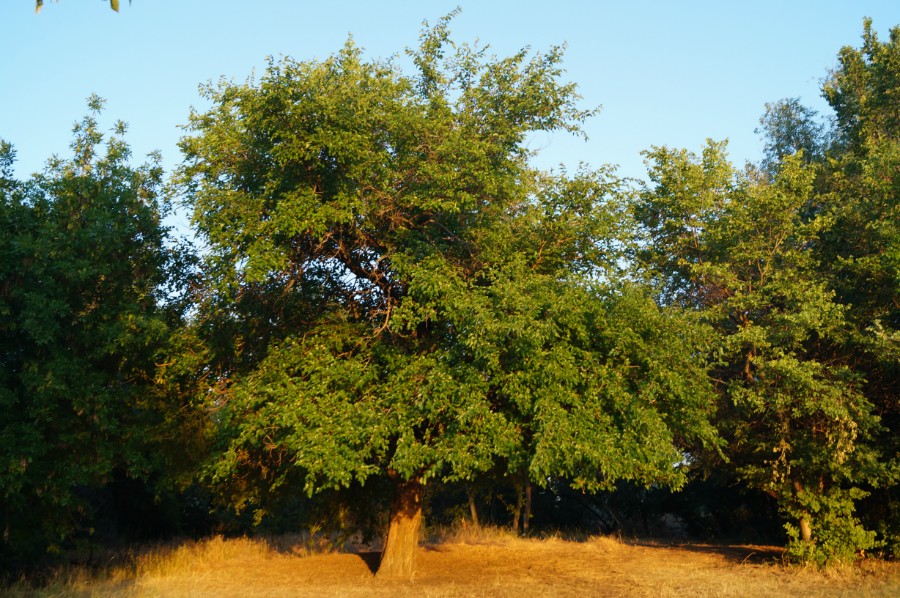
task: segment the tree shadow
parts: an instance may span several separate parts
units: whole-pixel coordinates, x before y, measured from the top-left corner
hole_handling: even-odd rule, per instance
[[[702,544],[678,543],[666,544],[649,541],[632,541],[627,543],[637,546],[666,550],[673,550],[720,556],[730,563],[737,564],[769,564],[782,562],[784,549],[774,546],[744,545],[726,544]]]
[[[369,551],[360,551],[355,553],[365,564],[373,575],[376,574],[380,564],[381,558],[381,552]]]

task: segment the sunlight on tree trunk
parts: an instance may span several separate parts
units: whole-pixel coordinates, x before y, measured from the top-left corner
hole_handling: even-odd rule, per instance
[[[801,538],[804,542],[808,543],[812,541],[812,529],[810,520],[807,516],[800,518],[799,525],[801,534]]]
[[[474,529],[479,529],[480,527],[475,497],[475,489],[470,487],[467,492],[468,496],[468,501],[471,518],[472,525]]]
[[[805,508],[799,518],[799,527],[801,540],[806,543],[812,542],[812,527],[810,515],[808,511]],[[793,485],[795,497],[799,497],[803,492],[803,486],[799,479],[793,479]]]
[[[416,478],[406,481],[397,480],[394,500],[392,505],[390,524],[380,565],[377,574],[378,578],[411,578],[415,570],[418,541],[423,518],[422,509],[424,487]]]

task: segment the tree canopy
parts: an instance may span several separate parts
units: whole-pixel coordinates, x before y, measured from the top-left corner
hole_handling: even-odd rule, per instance
[[[724,143],[710,140],[700,150],[650,147],[646,182],[622,180],[613,167],[540,170],[528,142],[535,133],[583,135],[582,126],[597,111],[582,107],[575,84],[564,81],[563,48],[494,57],[482,46],[454,42],[449,31],[454,13],[425,28],[407,59],[371,60],[350,40],[336,54],[320,60],[270,59],[262,76],[203,85],[204,109],[191,111],[180,146],[184,158],[166,186],[158,155],[133,167],[122,122],[105,135],[98,124],[103,101],[92,95],[87,116],[75,126],[71,158],[50,158],[44,171],[22,182],[13,177],[14,148],[0,140],[0,519],[2,568],[92,539],[107,497],[121,490],[213,523],[193,530],[246,531],[277,521],[315,526],[354,500],[374,512],[392,500],[379,576],[411,576],[424,512],[452,511],[463,493],[476,522],[478,503],[502,502],[504,522],[528,532],[533,486],[560,512],[572,496],[623,528],[609,496],[636,503],[646,530],[650,496],[689,488],[699,511],[737,491],[785,530],[790,558],[822,564],[852,560],[868,552],[900,556],[900,380],[900,135],[900,26],[883,42],[865,21],[861,48],[843,48],[822,90],[836,116],[830,124],[795,98],[767,103],[759,125],[765,145],[761,163],[735,168]],[[174,200],[189,208],[200,250],[180,245],[162,222]]]
[[[777,498],[786,517],[792,553],[805,560],[846,560],[876,545],[875,532],[864,527],[854,510],[870,492],[893,505],[884,489],[896,483],[897,367],[898,265],[898,172],[897,105],[900,29],[893,29],[890,42],[880,43],[866,21],[863,49],[843,48],[838,66],[822,90],[837,116],[834,131],[826,132],[813,113],[793,99],[769,104],[761,121],[767,140],[762,172],[752,166],[740,173],[726,159],[724,144],[708,143],[700,157],[684,150],[657,147],[647,153],[650,182],[633,206],[646,236],[636,257],[647,277],[657,285],[660,300],[695,310],[719,335],[711,359],[720,397],[718,427],[729,443],[725,452],[737,477]]]
[[[524,142],[532,131],[561,130],[575,133],[591,112],[578,108],[574,85],[561,83],[560,50],[495,59],[479,48],[450,43],[447,18],[423,33],[420,48],[409,52],[417,72],[404,76],[392,62],[367,62],[352,42],[326,61],[272,61],[259,82],[224,83],[204,89],[213,109],[192,115],[177,184],[194,209],[194,223],[209,244],[208,285],[201,310],[210,326],[232,328],[220,372],[226,398],[215,398],[225,448],[211,472],[214,480],[232,479],[248,469],[260,471],[272,487],[299,472],[308,493],[384,475],[397,481],[396,524],[402,504],[421,504],[417,495],[430,480],[466,480],[497,466],[542,484],[559,476],[586,490],[611,487],[618,479],[681,484],[680,449],[688,441],[712,444],[710,386],[690,355],[700,341],[687,326],[670,320],[620,272],[620,183],[609,170],[550,174],[532,169]],[[405,532],[391,528],[381,572],[410,574],[410,565],[393,565],[394,537]]]
[[[0,310],[0,433],[3,461],[0,477],[0,497],[4,505],[4,544],[19,549],[56,543],[81,529],[89,504],[85,490],[108,480],[116,469],[139,479],[160,465],[153,448],[161,444],[162,401],[156,389],[156,364],[162,362],[171,328],[178,324],[178,312],[167,309],[167,290],[174,281],[176,262],[160,219],[164,208],[160,196],[162,170],[156,161],[137,168],[129,166],[130,151],[123,139],[125,124],[117,123],[108,138],[101,133],[97,119],[103,101],[96,97],[89,99],[90,114],[76,126],[72,159],[51,159],[45,171],[23,184],[12,179],[13,148],[4,142],[0,159]]]

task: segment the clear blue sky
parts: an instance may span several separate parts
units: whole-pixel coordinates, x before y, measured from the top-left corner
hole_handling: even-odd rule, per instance
[[[179,161],[177,142],[191,106],[200,104],[197,85],[220,76],[243,81],[254,69],[261,72],[267,55],[288,55],[296,59],[323,58],[339,49],[350,33],[371,57],[388,57],[416,44],[423,19],[433,22],[459,4],[464,12],[452,24],[454,40],[489,43],[497,55],[507,55],[526,45],[538,51],[565,41],[567,78],[578,83],[585,107],[603,105],[600,115],[587,124],[588,142],[558,134],[531,140],[542,149],[541,166],[613,163],[627,176],[643,176],[641,151],[655,144],[699,149],[705,138],[729,138],[732,158],[738,164],[760,158],[762,143],[754,131],[765,102],[795,96],[818,110],[827,110],[817,91],[843,45],[859,46],[863,16],[873,17],[875,30],[885,39],[891,27],[900,23],[900,0],[731,1],[574,1],[438,0],[434,1],[176,0],[122,0],[121,13],[112,13],[106,0],[48,0],[40,14],[33,13],[33,0],[0,0],[0,137],[15,144],[18,154],[17,173],[21,178],[41,169],[50,154],[68,155],[72,124],[85,113],[85,98],[94,92],[107,99],[106,125],[119,118],[130,124],[129,139],[138,160],[151,150],[161,150],[168,171]]]

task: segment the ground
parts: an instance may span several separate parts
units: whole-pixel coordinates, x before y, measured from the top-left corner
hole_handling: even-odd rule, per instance
[[[499,533],[462,540],[453,538],[420,546],[418,571],[412,581],[386,581],[374,579],[379,553],[362,550],[324,554],[307,540],[225,540],[221,538],[154,549],[137,556],[131,566],[110,569],[101,574],[70,571],[37,595],[70,596],[203,596],[247,598],[289,596],[405,597],[488,596],[524,598],[528,596],[692,596],[855,596],[900,596],[900,564],[866,560],[861,565],[822,571],[783,565],[777,548],[750,546],[667,545],[598,537],[577,541],[561,539],[521,539]]]

